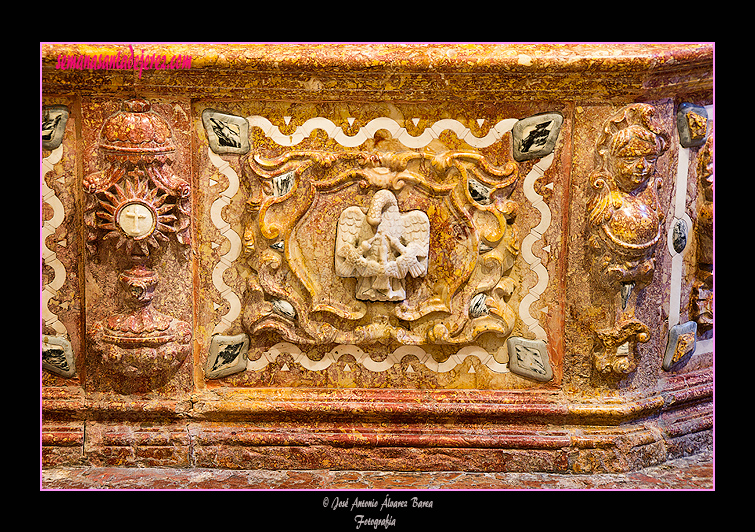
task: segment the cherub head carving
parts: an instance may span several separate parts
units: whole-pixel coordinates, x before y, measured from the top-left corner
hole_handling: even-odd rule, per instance
[[[589,177],[595,193],[588,206],[588,216],[592,232],[590,243],[598,251],[597,274],[602,282],[613,288],[642,287],[652,279],[654,268],[653,248],[660,238],[662,214],[656,192],[663,180],[656,174],[656,161],[668,148],[668,136],[660,127],[655,108],[647,104],[634,104],[626,107],[606,122],[597,141],[596,152],[599,161],[596,169]]]
[[[598,171],[613,181],[616,188],[626,193],[635,193],[648,184],[655,172],[656,161],[668,148],[668,135],[662,131],[658,124],[655,108],[647,104],[637,104],[629,106],[606,122],[597,144],[597,152],[601,159],[601,165]]]

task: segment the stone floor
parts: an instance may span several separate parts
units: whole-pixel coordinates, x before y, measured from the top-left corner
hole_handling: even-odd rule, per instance
[[[192,469],[93,467],[77,468],[55,468],[42,470],[40,482],[42,490],[90,490],[109,489],[132,490],[319,490],[318,497],[323,496],[323,490],[571,490],[714,490],[714,459],[711,450],[674,460],[638,471],[620,474],[575,475],[571,474],[520,473],[430,472],[342,471],[316,470],[234,470]]]

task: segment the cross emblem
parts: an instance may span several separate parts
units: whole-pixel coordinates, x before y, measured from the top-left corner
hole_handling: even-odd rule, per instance
[[[119,216],[118,222],[120,226],[127,235],[134,237],[138,237],[146,235],[151,229],[153,221],[153,216],[150,210],[142,204],[137,203],[133,203],[123,208]]]

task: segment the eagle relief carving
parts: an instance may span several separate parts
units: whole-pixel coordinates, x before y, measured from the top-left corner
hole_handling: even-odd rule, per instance
[[[374,196],[368,210],[355,206],[347,207],[341,214],[338,221],[335,254],[335,270],[340,277],[357,277],[356,298],[361,300],[378,301],[400,301],[406,299],[405,280],[407,273],[416,278],[427,274],[430,231],[430,222],[427,214],[418,210],[400,213],[395,195],[390,190],[379,190]]]

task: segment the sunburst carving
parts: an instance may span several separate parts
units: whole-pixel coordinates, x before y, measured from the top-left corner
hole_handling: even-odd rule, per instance
[[[127,179],[121,184],[113,184],[108,191],[102,191],[97,194],[98,208],[96,214],[98,228],[106,231],[102,240],[114,239],[116,249],[124,249],[127,255],[140,255],[149,256],[150,251],[158,249],[161,243],[168,241],[168,235],[176,233],[174,225],[177,220],[175,203],[169,202],[170,195],[157,187],[150,187],[146,181],[138,179],[132,181]]]

